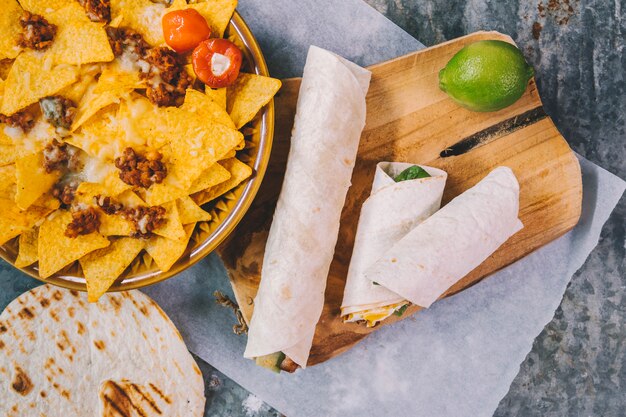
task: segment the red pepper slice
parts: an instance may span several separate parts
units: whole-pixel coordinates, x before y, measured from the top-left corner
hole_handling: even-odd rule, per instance
[[[165,14],[162,19],[162,25],[165,42],[174,50],[179,53],[183,53],[192,50],[202,41],[210,38],[211,30],[203,16],[194,9],[190,8],[188,9],[176,10]]]
[[[211,88],[222,88],[231,85],[238,77],[242,61],[242,53],[238,47],[229,40],[216,38],[201,42],[193,51],[192,56],[193,69],[199,79]]]

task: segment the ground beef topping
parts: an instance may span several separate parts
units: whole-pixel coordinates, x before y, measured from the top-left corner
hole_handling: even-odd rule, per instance
[[[109,196],[95,195],[94,200],[95,204],[103,210],[107,214],[112,215],[117,213],[123,210],[124,208],[123,204],[116,202]]]
[[[144,156],[137,154],[131,147],[126,148],[121,156],[115,159],[115,165],[120,171],[119,178],[127,184],[138,187],[148,188],[154,183],[161,183],[167,175],[167,170],[165,165],[162,161],[162,154],[156,151],[149,152]]]
[[[149,65],[148,70],[140,73],[141,77],[148,80],[148,86],[146,90],[146,96],[150,101],[159,106],[180,106],[183,102],[187,88],[191,86],[192,82],[191,78],[184,68],[184,63],[179,55],[172,50],[165,47],[157,47],[149,50],[145,56],[145,60]]]
[[[158,206],[147,207],[145,206],[137,206],[139,207],[126,209],[122,212],[122,216],[126,219],[132,222],[135,231],[131,236],[135,238],[143,238],[145,239],[151,237],[154,230],[165,224],[166,220],[165,215],[166,211],[164,207]]]
[[[53,197],[57,198],[61,203],[62,208],[69,208],[74,200],[76,190],[78,185],[75,181],[71,183],[67,184],[56,183],[54,187],[52,193]]]
[[[71,100],[59,95],[51,96],[41,99],[39,103],[44,117],[49,123],[56,127],[68,130],[71,126],[75,115],[76,115],[77,107],[75,103]]]
[[[87,15],[91,21],[98,22],[109,22],[111,19],[111,15],[110,0],[79,0],[79,2],[84,9]]]
[[[113,52],[116,57],[121,56],[124,52],[129,53],[134,60],[142,59],[145,55],[150,46],[148,43],[146,43],[141,35],[133,30],[128,28],[122,28],[106,27],[106,32]]]
[[[18,112],[10,116],[6,116],[0,113],[0,123],[4,123],[12,127],[17,127],[21,128],[24,132],[28,132],[34,125],[35,121],[34,117],[29,111],[23,110],[25,111]]]
[[[48,48],[52,43],[57,31],[57,26],[50,23],[42,16],[25,11],[20,20],[20,24],[22,27],[22,32],[19,37],[18,41],[18,45],[24,48],[28,48],[36,50],[43,50]]]
[[[92,233],[98,230],[100,223],[97,210],[93,207],[89,207],[85,209],[72,212],[72,220],[68,225],[65,231],[65,235],[71,238],[75,238],[80,235],[84,235]]]
[[[66,144],[59,142],[55,139],[54,139],[46,145],[43,151],[44,161],[44,165],[47,173],[57,170],[63,170],[65,167],[69,158]]]

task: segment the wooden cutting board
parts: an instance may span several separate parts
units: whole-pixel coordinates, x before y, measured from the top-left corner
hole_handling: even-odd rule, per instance
[[[369,329],[362,325],[342,323],[339,313],[361,205],[369,195],[376,163],[383,161],[398,161],[429,165],[447,171],[449,175],[443,200],[443,204],[474,185],[496,166],[505,165],[512,168],[520,183],[520,218],[526,227],[508,241],[486,261],[448,290],[444,297],[459,292],[562,235],[576,225],[581,214],[582,186],[580,169],[577,159],[544,110],[533,79],[524,96],[512,106],[494,113],[474,113],[459,107],[438,88],[438,72],[462,46],[481,40],[498,39],[513,43],[510,37],[494,32],[479,32],[370,67],[373,74],[367,100],[367,121],[361,139],[351,187],[342,213],[339,237],[327,284],[325,306],[315,334],[309,365],[317,364],[344,352],[377,328]],[[253,309],[253,302],[259,284],[265,243],[285,169],[300,80],[290,79],[285,81],[276,99],[276,131],[270,164],[261,188],[252,207],[234,232],[218,251],[229,273],[236,297],[245,319],[249,322]],[[420,308],[414,306],[403,315],[404,319]],[[387,325],[400,319],[393,316],[382,324]]]

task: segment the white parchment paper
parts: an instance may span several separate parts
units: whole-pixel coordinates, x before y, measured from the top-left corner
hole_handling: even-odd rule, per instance
[[[216,304],[211,293],[217,288],[232,296],[225,270],[216,256],[211,256],[181,275],[144,291],[156,299],[179,328],[190,350],[289,417],[409,415],[413,416],[464,417],[491,416],[517,373],[535,338],[552,318],[572,275],[583,263],[598,241],[602,226],[622,195],[626,182],[581,158],[584,187],[583,215],[579,224],[573,231],[462,293],[434,304],[431,308],[392,326],[382,328],[347,353],[325,363],[294,374],[274,374],[243,359],[246,337],[232,334],[234,317],[231,311]],[[362,65],[367,65],[407,53],[422,47],[419,43],[359,0],[241,0],[240,11],[260,41],[274,75],[284,77],[300,75],[308,46],[314,44],[334,51]]]

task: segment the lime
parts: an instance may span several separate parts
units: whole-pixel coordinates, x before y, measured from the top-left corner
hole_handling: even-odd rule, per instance
[[[516,102],[523,94],[529,81],[534,76],[534,70],[525,60],[520,50],[513,45],[502,41],[488,40],[474,43],[466,46],[453,57],[439,73],[439,87],[461,106],[473,111],[482,112],[498,111]]]

